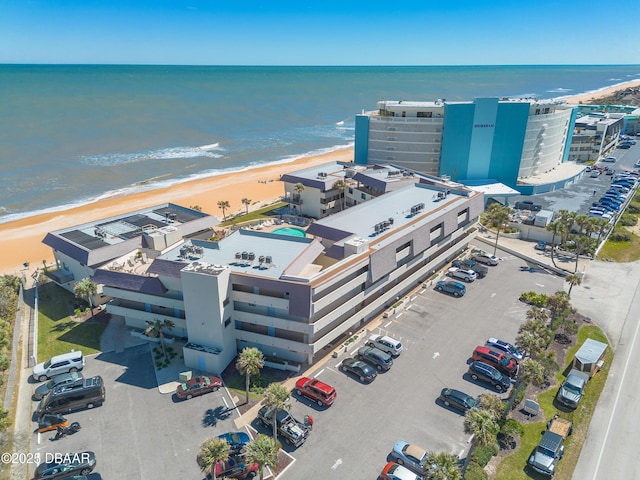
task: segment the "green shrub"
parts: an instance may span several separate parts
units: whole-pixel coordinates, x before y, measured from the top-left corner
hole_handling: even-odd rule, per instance
[[[482,466],[471,460],[467,468],[464,476],[465,480],[488,480],[488,474],[484,471]]]
[[[519,300],[530,305],[542,308],[546,306],[547,302],[547,295],[538,293],[533,291],[523,292],[520,297]]]
[[[524,398],[526,392],[524,387],[519,389],[513,388],[510,393],[509,398],[510,401],[513,397],[513,395],[516,395],[514,400],[513,401],[512,406],[512,410],[516,408],[521,403]]]
[[[609,238],[609,240],[613,241],[614,242],[630,242],[632,239],[632,233],[624,229],[622,229],[616,228],[611,234]]]
[[[631,214],[640,214],[640,204],[635,202],[631,202],[627,208],[627,212]]]
[[[483,447],[476,447],[473,452],[472,461],[483,467],[487,465],[493,456],[497,455],[499,448],[496,444]]]
[[[628,214],[626,213],[621,216],[621,217],[619,221],[619,224],[623,226],[635,226],[637,223],[637,216],[632,214]]]

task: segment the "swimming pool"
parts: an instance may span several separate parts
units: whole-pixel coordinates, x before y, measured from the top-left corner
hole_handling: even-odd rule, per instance
[[[276,229],[272,231],[272,233],[300,237],[306,237],[306,234],[304,230],[298,228],[290,227],[282,227]]]

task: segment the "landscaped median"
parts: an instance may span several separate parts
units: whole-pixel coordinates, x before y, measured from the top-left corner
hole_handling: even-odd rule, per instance
[[[541,409],[539,421],[523,424],[523,431],[518,448],[510,455],[504,458],[498,466],[495,480],[512,480],[532,478],[548,478],[533,471],[527,467],[527,461],[547,427],[547,423],[557,412],[561,417],[571,420],[573,424],[573,434],[566,439],[565,444],[564,455],[558,464],[554,478],[558,480],[567,480],[571,479],[585,441],[590,422],[600,395],[604,387],[610,366],[613,360],[614,354],[611,348],[607,348],[604,359],[604,364],[600,371],[593,376],[587,385],[586,392],[575,411],[559,411],[554,405],[554,399],[559,386],[570,369],[575,353],[588,337],[600,342],[609,344],[606,337],[598,327],[591,325],[586,325],[579,330],[576,343],[567,351],[565,368],[556,375],[557,384],[552,385],[536,397]]]

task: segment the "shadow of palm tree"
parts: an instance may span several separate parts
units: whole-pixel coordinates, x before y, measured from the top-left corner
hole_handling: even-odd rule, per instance
[[[208,409],[206,410],[203,418],[202,425],[206,427],[216,426],[219,421],[227,419],[231,414],[231,409],[219,406],[213,409]]]

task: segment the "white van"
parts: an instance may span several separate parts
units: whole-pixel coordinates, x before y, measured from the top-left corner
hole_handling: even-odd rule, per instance
[[[33,367],[32,376],[37,381],[43,381],[60,374],[82,370],[85,364],[85,359],[81,351],[71,351],[71,352],[55,356],[48,360]]]
[[[397,357],[401,352],[403,348],[401,342],[388,336],[383,336],[373,334],[369,339],[367,343],[368,346],[376,348],[392,356]]]

